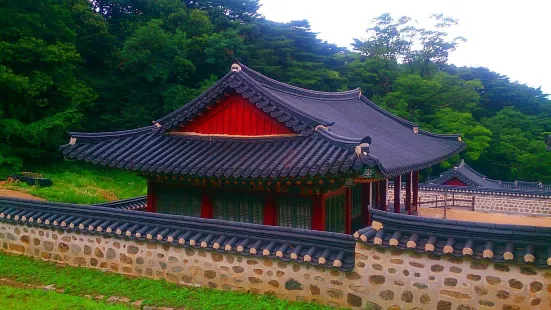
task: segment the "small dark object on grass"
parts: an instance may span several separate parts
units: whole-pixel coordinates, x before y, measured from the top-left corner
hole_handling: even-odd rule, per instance
[[[11,175],[8,178],[8,183],[18,181],[23,182],[31,186],[50,187],[53,183],[50,179],[46,178],[45,178],[40,174],[33,173],[27,172],[22,172],[21,174]]]

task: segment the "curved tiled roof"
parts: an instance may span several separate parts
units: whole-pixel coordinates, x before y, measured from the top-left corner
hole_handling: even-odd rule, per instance
[[[118,209],[126,210],[145,211],[147,206],[147,196],[142,196],[134,198],[127,199],[114,201],[96,204],[94,204],[95,206],[115,208]]]
[[[99,234],[128,239],[169,244],[176,246],[200,248],[213,251],[231,253],[248,256],[263,257],[303,263],[348,271],[354,267],[355,261],[354,252],[356,243],[351,235],[273,226],[258,225],[220,220],[126,210],[109,207],[68,204],[7,198],[0,198],[0,221],[17,224],[72,231],[77,231],[87,234]]]
[[[354,234],[355,238],[372,245],[380,245],[384,247],[394,247],[413,250],[419,252],[428,252],[438,255],[467,256],[477,259],[490,259],[496,262],[513,261],[520,264],[532,264],[544,267],[551,266],[551,227],[542,227],[485,223],[429,218],[385,212],[378,210],[370,209],[373,221],[372,226],[361,229]]]
[[[512,182],[490,179],[475,170],[467,164],[466,164],[462,158],[460,164],[451,169],[441,173],[439,177],[433,179],[429,179],[424,185],[442,185],[446,182],[454,178],[458,179],[469,186],[490,189],[507,189],[519,191],[536,191],[551,192],[551,185],[545,185],[540,182],[536,182],[516,181]]]
[[[133,130],[107,133],[71,133],[72,143],[61,147],[66,158],[90,161],[94,163],[129,169],[172,173],[205,175],[247,177],[280,177],[288,174],[277,172],[286,168],[295,172],[288,175],[310,175],[347,172],[353,168],[358,171],[365,167],[377,167],[385,177],[391,177],[431,166],[463,150],[465,146],[456,135],[439,135],[418,130],[417,125],[397,117],[382,109],[362,95],[358,89],[345,92],[330,93],[307,90],[282,83],[266,77],[241,64],[238,70],[233,70],[196,99],[157,121],[157,125]],[[183,135],[176,137],[167,132],[186,124],[215,105],[221,95],[234,92],[238,93],[272,117],[299,135],[290,141],[282,137],[257,139],[253,138],[241,139],[233,137],[218,138]],[[368,155],[355,155],[354,149],[366,135],[372,138]],[[248,172],[243,175],[235,171],[246,170],[251,166],[263,170],[259,173]]]
[[[239,139],[194,137],[182,135],[162,135],[152,128],[149,132],[115,138],[87,138],[79,139],[79,144],[62,146],[61,150],[65,157],[128,170],[208,177],[245,178],[261,178],[302,177],[341,173],[360,168],[364,165],[351,148],[332,142],[318,133],[305,137],[294,137],[266,139],[255,139],[249,138]]]

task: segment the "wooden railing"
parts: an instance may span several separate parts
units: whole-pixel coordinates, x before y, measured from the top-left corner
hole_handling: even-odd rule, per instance
[[[439,195],[435,195],[435,200],[429,200],[423,201],[419,196],[418,206],[430,204],[429,208],[443,208],[444,212],[444,220],[446,217],[446,210],[449,208],[465,208],[471,211],[475,210],[476,197],[474,196],[470,199],[464,199],[456,198],[454,192],[450,195],[446,192],[444,195],[444,199],[440,198],[439,200]]]

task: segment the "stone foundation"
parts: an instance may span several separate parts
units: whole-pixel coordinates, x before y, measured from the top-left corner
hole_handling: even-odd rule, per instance
[[[526,195],[522,196],[514,196],[501,193],[486,193],[482,192],[470,193],[457,193],[449,191],[448,196],[449,200],[454,195],[456,199],[471,200],[474,195],[475,199],[475,211],[504,213],[511,214],[548,216],[551,217],[551,196]],[[419,195],[421,202],[426,201],[434,201],[438,196],[439,206],[443,206],[444,196],[444,191],[424,189],[422,187],[419,191]],[[393,187],[389,187],[388,196],[389,201],[393,201],[394,193]],[[464,206],[471,206],[471,202],[461,202],[457,204]],[[433,202],[432,204],[422,204],[422,207],[431,207],[435,205]],[[403,189],[401,193],[402,201],[405,196],[405,192]]]
[[[487,261],[474,261],[467,258],[441,257],[394,249],[368,246],[358,242],[356,249],[356,265],[353,271],[346,272],[273,259],[213,252],[199,249],[107,237],[0,223],[0,249],[5,252],[30,256],[44,260],[137,276],[166,280],[183,285],[235,291],[247,291],[259,294],[272,294],[288,300],[309,301],[331,305],[367,309],[439,309],[550,309],[551,269],[541,269],[513,264],[497,264]]]

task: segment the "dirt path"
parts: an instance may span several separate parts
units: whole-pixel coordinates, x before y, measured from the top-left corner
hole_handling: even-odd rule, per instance
[[[496,213],[491,213],[461,210],[450,210],[448,209],[446,213],[446,218],[456,220],[502,224],[526,225],[535,226],[551,227],[551,217],[526,216],[520,215],[515,215]],[[443,209],[425,208],[419,208],[419,215],[421,216],[437,218],[443,218]]]
[[[0,196],[3,197],[8,197],[24,199],[37,200],[45,201],[45,199],[28,194],[23,192],[7,189],[2,186],[4,186],[6,182],[4,181],[0,181]]]

